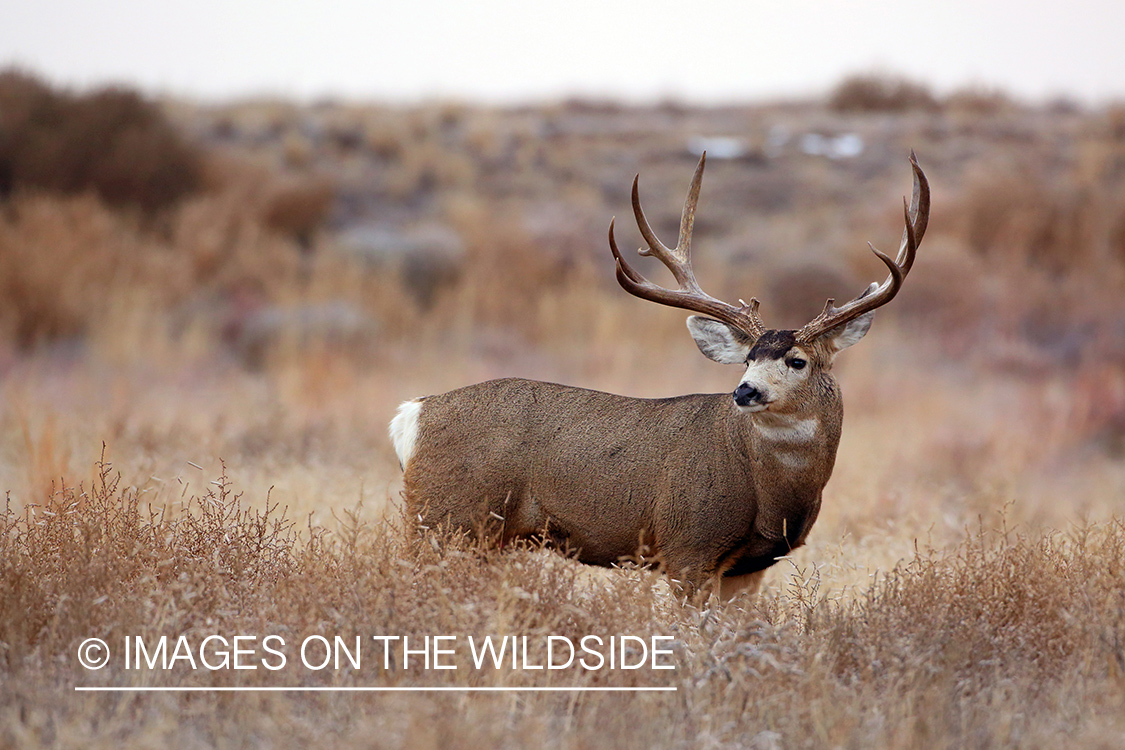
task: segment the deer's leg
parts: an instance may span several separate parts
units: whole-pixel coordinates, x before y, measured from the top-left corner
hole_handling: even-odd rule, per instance
[[[719,596],[722,601],[728,602],[742,596],[753,598],[758,592],[766,570],[761,570],[756,572],[735,576],[722,576],[718,589]]]
[[[701,597],[706,598],[715,587],[715,573],[699,562],[701,554],[673,548],[661,550],[660,555],[663,571],[668,578],[673,590],[690,599]]]

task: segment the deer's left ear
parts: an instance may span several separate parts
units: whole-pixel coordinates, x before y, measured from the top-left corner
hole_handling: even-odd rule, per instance
[[[838,352],[855,344],[867,333],[871,326],[875,311],[873,310],[850,321],[844,325],[831,330],[824,335],[824,339]],[[879,286],[873,282],[864,293],[859,298],[865,297]]]
[[[847,348],[858,342],[870,329],[874,316],[873,310],[828,333],[825,337],[837,352]]]

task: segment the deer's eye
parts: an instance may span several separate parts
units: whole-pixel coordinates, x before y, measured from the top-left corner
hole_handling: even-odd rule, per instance
[[[789,360],[787,364],[792,368],[797,370],[801,370],[806,366],[807,362],[805,359],[799,358],[794,358]]]

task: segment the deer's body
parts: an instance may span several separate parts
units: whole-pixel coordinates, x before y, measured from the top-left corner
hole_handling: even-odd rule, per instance
[[[820,508],[821,492],[831,472],[840,435],[841,407],[834,383],[824,389],[829,408],[818,414],[741,414],[728,394],[696,394],[663,399],[640,399],[537,381],[505,378],[422,399],[417,415],[417,440],[406,463],[405,478],[409,508],[427,526],[492,527],[506,540],[546,533],[555,541],[568,547],[584,562],[605,566],[636,555],[644,547],[663,562],[670,576],[697,586],[714,575],[736,576],[759,572],[802,543]]]
[[[609,565],[625,558],[656,560],[690,592],[708,587],[724,595],[757,583],[762,571],[803,543],[820,509],[822,492],[832,472],[841,432],[843,402],[830,369],[837,352],[857,342],[869,328],[874,308],[892,298],[913,261],[914,249],[924,230],[929,191],[916,163],[914,204],[897,262],[879,254],[893,276],[838,310],[829,302],[823,314],[799,331],[765,329],[757,315],[757,302],[735,308],[701,293],[690,269],[689,238],[703,164],[701,159],[685,209],[678,248],[666,249],[652,234],[641,211],[634,184],[634,210],[650,248],[674,273],[682,288],[674,292],[650,284],[624,263],[610,235],[621,285],[637,296],[714,315],[689,317],[688,326],[702,353],[718,362],[746,364],[746,374],[733,394],[699,394],[660,399],[639,399],[544,382],[516,379],[494,380],[404,403],[391,425],[391,435],[404,470],[407,512],[424,527],[481,531],[505,540],[543,534],[590,564]]]

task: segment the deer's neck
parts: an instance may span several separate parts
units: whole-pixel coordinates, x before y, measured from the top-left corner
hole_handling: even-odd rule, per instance
[[[777,414],[769,411],[739,416],[739,430],[751,468],[751,473],[759,514],[755,524],[767,536],[784,536],[799,543],[815,519],[820,507],[821,492],[831,475],[839,442],[842,411],[838,400],[814,411]]]

